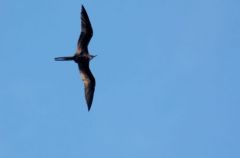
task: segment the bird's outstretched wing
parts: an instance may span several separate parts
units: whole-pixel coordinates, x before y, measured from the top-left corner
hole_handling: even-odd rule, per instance
[[[78,64],[81,76],[82,79],[84,83],[85,97],[87,104],[88,108],[88,112],[90,109],[92,104],[95,88],[95,79],[91,72],[89,68],[89,67],[88,63],[86,67],[86,64],[85,66]]]
[[[93,32],[91,24],[87,13],[83,5],[82,4],[81,15],[81,32],[78,42],[77,46],[78,52],[79,53],[83,51],[81,50],[86,50],[90,40],[91,40],[92,35],[93,37]]]

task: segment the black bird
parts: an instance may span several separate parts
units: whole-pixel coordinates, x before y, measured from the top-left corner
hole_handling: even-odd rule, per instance
[[[95,57],[94,55],[90,55],[88,51],[88,45],[93,35],[93,32],[91,24],[89,18],[85,9],[83,5],[82,4],[81,15],[81,33],[77,44],[77,48],[76,52],[74,56],[64,57],[58,57],[54,59],[57,61],[76,61],[74,62],[78,64],[78,67],[80,71],[81,77],[84,83],[85,95],[86,103],[87,101],[88,111],[89,111],[91,107],[93,99],[95,87],[95,79],[93,75],[90,70],[89,65],[90,60],[94,58]]]

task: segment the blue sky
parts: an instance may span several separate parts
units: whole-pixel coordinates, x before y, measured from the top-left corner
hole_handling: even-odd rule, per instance
[[[83,1],[43,0],[39,1],[23,0],[0,0],[0,70],[1,74],[0,83],[0,158],[91,158],[95,157],[118,158],[144,158],[148,157],[161,158],[240,158],[239,148],[240,144],[240,114],[240,86],[239,63],[240,55],[240,2],[236,0],[204,0],[200,1],[186,0],[181,1],[177,0],[123,0]],[[90,53],[99,55],[91,63],[91,68],[97,82],[95,95],[91,111],[87,112],[83,91],[83,86],[76,64],[69,62],[54,62],[54,57],[74,54],[80,30],[80,9],[81,3],[85,5],[94,29],[94,35],[89,47]]]

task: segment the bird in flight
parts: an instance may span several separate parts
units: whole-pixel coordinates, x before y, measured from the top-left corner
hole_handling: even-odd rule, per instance
[[[78,40],[76,52],[73,56],[61,57],[57,57],[56,56],[55,61],[73,61],[78,64],[78,67],[80,71],[81,77],[83,81],[84,85],[85,97],[88,108],[88,111],[90,111],[93,99],[95,87],[95,79],[93,75],[90,70],[89,65],[90,60],[94,58],[95,57],[94,55],[90,55],[88,51],[88,45],[93,35],[93,32],[91,24],[89,18],[85,9],[83,5],[82,4],[81,13],[81,32],[80,36]]]

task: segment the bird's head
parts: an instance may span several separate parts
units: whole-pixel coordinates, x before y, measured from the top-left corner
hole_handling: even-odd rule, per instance
[[[98,55],[89,55],[89,59],[91,60]]]

